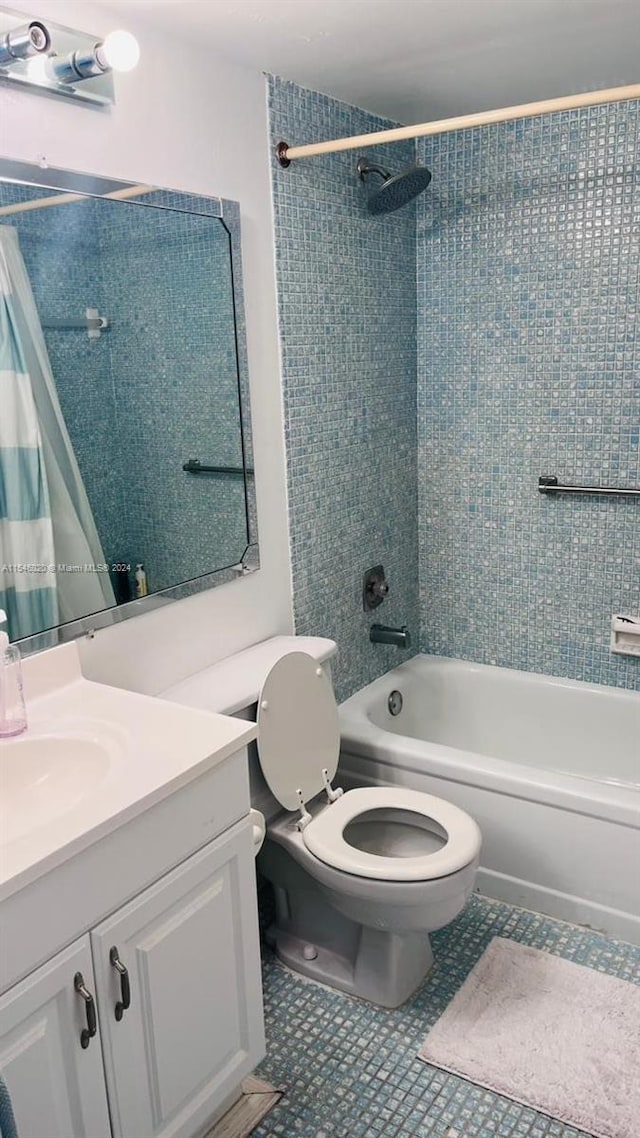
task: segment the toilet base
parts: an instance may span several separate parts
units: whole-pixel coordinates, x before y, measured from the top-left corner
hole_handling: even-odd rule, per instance
[[[381,926],[384,915],[377,905],[369,908],[370,925],[345,913],[346,899],[313,879],[282,845],[270,839],[269,834],[257,862],[260,871],[274,886],[275,919],[267,935],[279,958],[293,970],[320,982],[383,1007],[396,1008],[410,997],[429,972],[434,961],[426,929],[396,930]],[[357,906],[353,916],[361,916]]]
[[[331,987],[389,1009],[397,1008],[411,996],[430,972],[433,962],[433,955],[428,936],[424,934],[402,934],[386,932],[360,926],[360,935],[355,958],[299,938],[274,926],[267,931],[267,939],[282,962],[296,972]],[[310,949],[315,950],[315,957],[308,959]]]

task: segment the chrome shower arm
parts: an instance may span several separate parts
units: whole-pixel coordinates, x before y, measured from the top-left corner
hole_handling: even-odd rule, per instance
[[[366,158],[362,157],[358,161],[356,168],[357,175],[363,182],[369,174],[374,173],[378,174],[386,182],[391,176],[390,172],[378,165],[370,162]]]

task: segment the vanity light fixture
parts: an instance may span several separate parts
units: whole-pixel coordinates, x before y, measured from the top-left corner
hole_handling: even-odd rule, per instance
[[[110,32],[104,39],[48,21],[47,25],[35,19],[25,23],[25,15],[0,6],[0,80],[38,88],[43,91],[101,105],[116,102],[112,73],[131,71],[138,62],[141,53],[136,38],[129,32],[121,29]]]

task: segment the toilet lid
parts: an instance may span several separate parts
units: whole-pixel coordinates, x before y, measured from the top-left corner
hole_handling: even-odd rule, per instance
[[[258,748],[261,767],[266,781],[275,798],[289,811],[300,807],[298,790],[306,804],[323,789],[323,769],[327,770],[329,781],[333,778],[338,766],[340,739],[338,711],[330,680],[316,660],[301,651],[282,656],[271,669],[262,688],[258,705]]]

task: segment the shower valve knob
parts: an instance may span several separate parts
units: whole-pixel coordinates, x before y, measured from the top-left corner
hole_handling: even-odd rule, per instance
[[[365,573],[363,581],[363,607],[365,611],[370,611],[378,607],[384,600],[389,592],[389,585],[386,579],[384,568],[381,564],[370,569]]]

